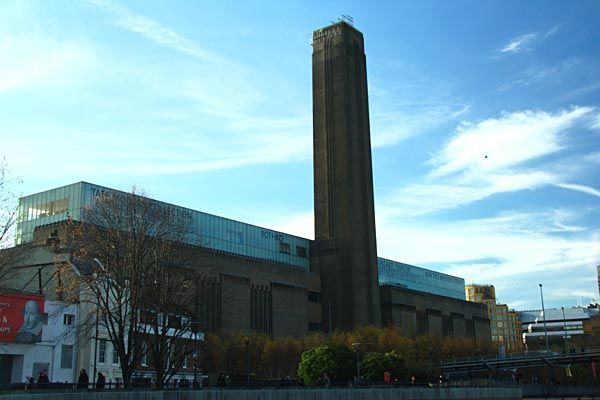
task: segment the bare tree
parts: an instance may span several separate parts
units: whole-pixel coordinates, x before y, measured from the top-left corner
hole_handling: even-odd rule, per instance
[[[95,302],[99,323],[106,331],[119,357],[121,371],[125,385],[129,385],[135,371],[139,366],[143,357],[150,351],[155,352],[154,362],[160,371],[160,384],[164,383],[183,362],[180,352],[176,351],[176,347],[189,340],[193,318],[191,296],[195,273],[190,267],[190,253],[183,244],[192,237],[191,214],[149,199],[134,188],[131,193],[115,192],[103,193],[88,207],[82,212],[82,222],[69,222],[67,241],[81,267],[81,282],[90,295],[87,301]]]
[[[152,366],[156,375],[156,387],[162,387],[186,364],[197,345],[199,325],[197,311],[194,305],[193,296],[198,272],[187,267],[181,260],[177,264],[172,263],[173,258],[164,256],[157,260],[154,271],[147,275],[146,286],[149,290],[144,291],[146,297],[142,302],[147,306],[142,320],[145,324],[147,344]]]
[[[14,246],[14,229],[16,225],[18,208],[16,202],[16,196],[9,190],[8,185],[10,179],[8,175],[7,166],[4,157],[0,161],[0,287],[2,287],[2,283],[9,281],[9,276],[13,271],[11,268],[18,259],[22,252]]]

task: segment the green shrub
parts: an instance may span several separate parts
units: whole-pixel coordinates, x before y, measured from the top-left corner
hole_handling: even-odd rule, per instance
[[[322,345],[303,352],[301,358],[298,370],[298,374],[304,381],[307,385],[314,385],[319,383],[321,377],[325,374],[328,376],[331,382],[345,382],[351,380],[356,367],[355,353],[346,346],[334,345]]]

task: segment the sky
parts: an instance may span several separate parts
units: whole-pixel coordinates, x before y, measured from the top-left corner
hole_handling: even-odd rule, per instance
[[[313,239],[311,32],[349,14],[364,35],[367,61],[378,249],[379,256],[463,277],[467,283],[494,284],[499,301],[519,310],[541,308],[538,283],[543,283],[546,307],[572,306],[599,298],[596,269],[600,259],[600,1],[384,1],[372,3],[361,1],[128,1],[96,0],[14,1],[0,1],[0,152],[10,171],[12,191],[21,196],[83,180],[126,191],[135,186],[159,200]]]

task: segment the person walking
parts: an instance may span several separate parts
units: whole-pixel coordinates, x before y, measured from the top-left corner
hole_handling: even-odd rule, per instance
[[[39,374],[38,381],[38,386],[41,388],[47,388],[49,383],[49,379],[46,373],[46,370],[42,370]]]
[[[80,389],[87,389],[89,384],[89,377],[86,372],[85,369],[82,369],[79,376],[78,381],[77,388]]]
[[[106,381],[105,376],[100,372],[98,372],[97,377],[96,384],[96,388],[100,390],[104,389]]]

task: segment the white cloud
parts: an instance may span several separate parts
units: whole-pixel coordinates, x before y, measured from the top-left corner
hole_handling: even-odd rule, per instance
[[[555,183],[555,186],[580,192],[592,195],[593,196],[600,197],[600,191],[594,188],[584,185],[575,184],[569,183]]]
[[[600,130],[600,114],[595,116],[595,119],[592,125],[592,128]]]
[[[555,26],[544,33],[533,32],[521,35],[514,38],[505,43],[501,48],[496,51],[497,55],[492,58],[498,58],[504,55],[511,55],[521,53],[527,51],[531,51],[535,43],[538,43],[556,34],[560,28],[559,26]]]
[[[573,225],[571,221],[578,214],[570,212],[565,215],[553,212],[544,212],[509,214],[488,218],[447,222],[421,222],[411,219],[390,219],[378,212],[377,231],[378,255],[417,265],[428,265],[454,275],[462,277],[468,282],[491,283],[495,284],[510,280],[524,280],[519,284],[526,287],[529,273],[542,280],[540,273],[548,274],[552,271],[573,277],[584,275],[582,268],[596,265],[600,256],[600,231],[588,230],[581,226]],[[527,294],[515,292],[502,294],[505,299],[515,299],[528,298]],[[556,284],[571,290],[579,289],[567,280]],[[565,226],[569,227],[569,236],[557,235]]]
[[[544,34],[544,38],[546,38],[552,36],[558,32],[560,28],[558,25],[553,27]]]
[[[464,106],[460,108],[440,104],[436,106],[429,106],[425,105],[412,110],[399,109],[391,111],[374,110],[372,117],[372,124],[371,128],[372,136],[372,147],[375,148],[388,146],[397,144],[411,137],[418,135],[443,123],[454,120],[468,111],[471,106]]]
[[[499,52],[503,53],[515,54],[529,49],[529,45],[538,37],[538,33],[529,33],[517,37],[511,40],[502,47]]]
[[[388,215],[401,216],[419,216],[445,210],[449,210],[475,202],[496,194],[526,190],[532,190],[553,182],[556,178],[551,174],[540,171],[529,171],[531,172],[480,175],[470,175],[456,180],[442,183],[422,184],[413,184],[397,190],[383,200],[382,204],[387,210]]]
[[[115,18],[115,25],[134,33],[138,34],[158,45],[167,47],[184,54],[204,61],[217,62],[225,61],[217,55],[201,47],[193,41],[164,26],[158,22],[141,14],[136,13],[117,2],[106,0],[89,0],[90,3],[107,10],[112,13]]]
[[[586,218],[583,209],[561,209],[530,212],[503,212],[486,218],[442,221],[434,217],[431,213],[456,209],[498,194],[549,187],[556,187],[599,197],[600,193],[596,188],[577,182],[582,171],[588,173],[600,160],[597,152],[556,157],[559,151],[571,149],[573,142],[572,130],[576,128],[586,129],[594,108],[575,107],[559,112],[527,111],[508,113],[476,123],[462,123],[455,134],[428,162],[432,169],[421,181],[407,185],[389,193],[377,205],[377,227],[379,255],[418,265],[442,268],[443,272],[463,277],[469,282],[492,283],[505,291],[503,298],[519,304],[531,304],[528,294],[524,294],[533,279],[540,279],[542,272],[548,283],[564,292],[563,300],[577,291],[588,293],[589,284],[581,285],[564,281],[565,273],[574,278],[584,276],[589,266],[597,265],[600,255],[600,230],[579,223]],[[556,301],[561,295],[557,293],[550,296]]]
[[[430,175],[433,179],[468,170],[476,171],[481,173],[497,171],[509,167],[558,151],[563,147],[560,141],[560,134],[593,109],[586,107],[576,107],[568,111],[563,111],[553,114],[541,111],[529,111],[506,113],[500,118],[491,118],[475,124],[466,122],[457,128],[457,133],[435,157],[428,161],[435,166]]]

